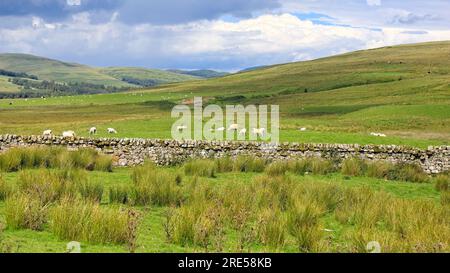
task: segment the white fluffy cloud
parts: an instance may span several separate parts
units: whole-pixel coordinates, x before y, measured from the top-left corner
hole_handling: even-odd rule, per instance
[[[366,0],[368,5],[371,6],[380,6],[381,4],[381,0]]]
[[[377,30],[344,26],[316,24],[308,20],[302,20],[292,14],[264,15],[255,18],[232,22],[227,22],[222,20],[204,21],[168,26],[158,26],[147,24],[131,26],[116,21],[114,16],[109,22],[101,24],[91,24],[89,13],[82,13],[59,25],[49,24],[38,18],[34,19],[33,28],[31,25],[13,29],[0,29],[0,52],[23,52],[96,65],[134,65],[164,68],[209,68],[233,70],[258,65],[304,60],[361,49],[397,44],[450,39],[450,30],[413,31],[402,28],[384,28]]]

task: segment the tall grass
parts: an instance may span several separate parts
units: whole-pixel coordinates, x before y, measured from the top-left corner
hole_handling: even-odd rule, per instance
[[[180,175],[166,170],[157,168],[151,164],[147,164],[143,166],[135,168],[132,175],[134,183],[134,186],[130,194],[130,199],[133,204],[138,205],[154,205],[158,206],[175,205],[180,204],[183,198],[181,183],[182,179]]]
[[[365,173],[367,168],[367,164],[362,159],[354,157],[350,158],[346,158],[342,163],[341,170],[342,174],[352,176],[363,176]]]
[[[266,159],[250,156],[243,155],[236,157],[233,166],[233,171],[238,172],[263,172],[267,164],[268,163]]]
[[[100,203],[102,199],[104,190],[104,185],[99,182],[94,182],[87,180],[77,183],[77,187],[78,191],[83,199],[94,202],[96,202]]]
[[[184,170],[186,175],[194,175],[198,176],[203,177],[215,178],[216,176],[217,169],[216,168],[216,163],[213,161],[205,159],[196,159],[198,160],[194,160],[187,162],[184,166]]]
[[[435,179],[435,187],[437,191],[449,191],[450,189],[450,176],[446,175],[438,175]]]
[[[260,211],[257,226],[257,235],[260,242],[261,243],[275,249],[283,248],[286,240],[286,221],[284,216],[279,210],[267,208]]]
[[[43,205],[41,201],[37,199],[30,195],[24,194],[17,194],[10,197],[6,200],[5,205],[4,212],[5,218],[8,228],[15,230],[20,229],[29,229],[38,231],[42,230],[47,220],[48,205]]]
[[[128,228],[129,222],[129,218],[127,212],[118,208],[101,208],[98,204],[84,201],[77,199],[68,198],[62,200],[60,204],[53,208],[51,214],[51,231],[61,240],[72,240],[103,244],[108,243],[122,244],[127,243],[129,236],[129,232]]]
[[[130,197],[131,187],[127,185],[114,185],[109,188],[109,202],[112,203],[125,204],[129,203],[130,199]]]
[[[111,156],[103,155],[92,149],[80,149],[76,151],[68,151],[67,149],[50,147],[31,147],[29,148],[13,148],[8,150],[0,155],[0,170],[7,172],[16,172],[24,169],[39,168],[76,168],[109,172],[112,171],[113,160]]]
[[[2,175],[0,173],[0,201],[2,201],[6,200],[8,196],[12,193],[13,189],[11,185],[9,184],[4,180]]]
[[[320,223],[321,213],[320,209],[315,206],[314,203],[309,204],[305,204],[297,202],[293,207],[291,207],[287,213],[287,228],[290,233],[296,240],[300,252],[318,252],[322,236],[323,231]]]

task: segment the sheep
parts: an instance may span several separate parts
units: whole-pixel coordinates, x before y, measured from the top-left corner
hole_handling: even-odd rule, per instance
[[[264,136],[266,131],[266,129],[264,128],[253,128],[253,134],[259,136],[257,135],[261,136]]]
[[[225,127],[221,127],[219,128],[215,131],[222,132],[226,130]]]
[[[245,136],[247,132],[247,129],[243,128],[245,129],[241,129],[239,133],[240,136]]]
[[[96,127],[92,127],[91,129],[90,127],[89,134],[91,135],[95,135],[97,132],[97,128]]]
[[[118,132],[113,128],[108,128],[107,131],[109,134],[117,134]]]
[[[76,133],[73,131],[67,131],[63,132],[62,136],[65,138],[72,138],[76,137]]]
[[[300,131],[303,132],[307,131],[307,128],[300,128]]]
[[[187,126],[181,125],[183,126],[179,126],[178,125],[177,130],[181,132],[182,131],[187,129]]]
[[[229,128],[228,127],[228,131],[237,131],[239,129],[239,125],[237,124],[231,124]]]
[[[46,137],[51,137],[53,133],[52,130],[46,130],[43,132],[43,136]]]
[[[387,135],[382,133],[376,133],[372,132],[370,135],[378,137],[387,137]]]

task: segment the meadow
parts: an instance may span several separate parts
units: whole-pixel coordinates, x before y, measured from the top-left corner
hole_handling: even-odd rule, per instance
[[[448,252],[450,245],[450,184],[448,173],[430,178],[414,165],[395,165],[382,162],[366,162],[351,158],[344,161],[338,166],[327,160],[314,158],[300,159],[287,162],[269,162],[258,158],[248,157],[196,160],[172,167],[158,167],[150,163],[136,168],[111,168],[112,159],[90,150],[69,151],[53,148],[14,149],[0,156],[0,252],[66,252],[67,242],[81,241],[82,252],[140,253],[177,252],[368,252],[367,243],[374,241],[380,242],[382,252]]]
[[[170,117],[171,105],[189,102],[195,96],[202,96],[207,104],[213,103],[223,106],[229,104],[257,104],[280,105],[281,141],[303,142],[376,144],[395,144],[425,148],[430,145],[448,145],[450,137],[450,107],[449,62],[447,57],[450,52],[450,42],[435,42],[433,43],[407,45],[355,52],[311,61],[278,65],[208,80],[196,80],[121,93],[56,97],[32,99],[0,100],[0,134],[40,134],[46,129],[52,129],[57,135],[66,130],[75,130],[79,136],[88,136],[88,129],[95,125],[99,130],[97,137],[107,137],[106,128],[115,127],[119,133],[117,137],[170,138],[170,129],[175,120]],[[385,133],[387,137],[383,138],[371,136],[371,132]],[[303,127],[308,128],[304,133],[298,130]]]

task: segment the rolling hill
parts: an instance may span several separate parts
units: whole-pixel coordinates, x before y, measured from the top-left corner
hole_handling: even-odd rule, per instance
[[[77,132],[94,125],[118,128],[120,137],[140,137],[169,138],[173,120],[166,106],[184,102],[195,96],[203,96],[209,103],[226,104],[275,104],[280,106],[281,116],[281,137],[283,141],[374,144],[401,144],[420,146],[450,144],[450,41],[394,46],[360,51],[309,61],[277,65],[252,71],[229,75],[225,77],[184,82],[121,93],[27,100],[14,100],[11,106],[8,101],[0,100],[0,133],[39,133],[45,126],[56,130],[65,129],[70,123]],[[370,132],[384,132],[388,138],[371,137]],[[298,133],[299,126],[308,128],[308,132]]]
[[[184,70],[172,69],[167,71],[173,72],[179,74],[189,75],[202,78],[216,78],[226,76],[231,74],[226,72],[222,72],[211,70]]]

